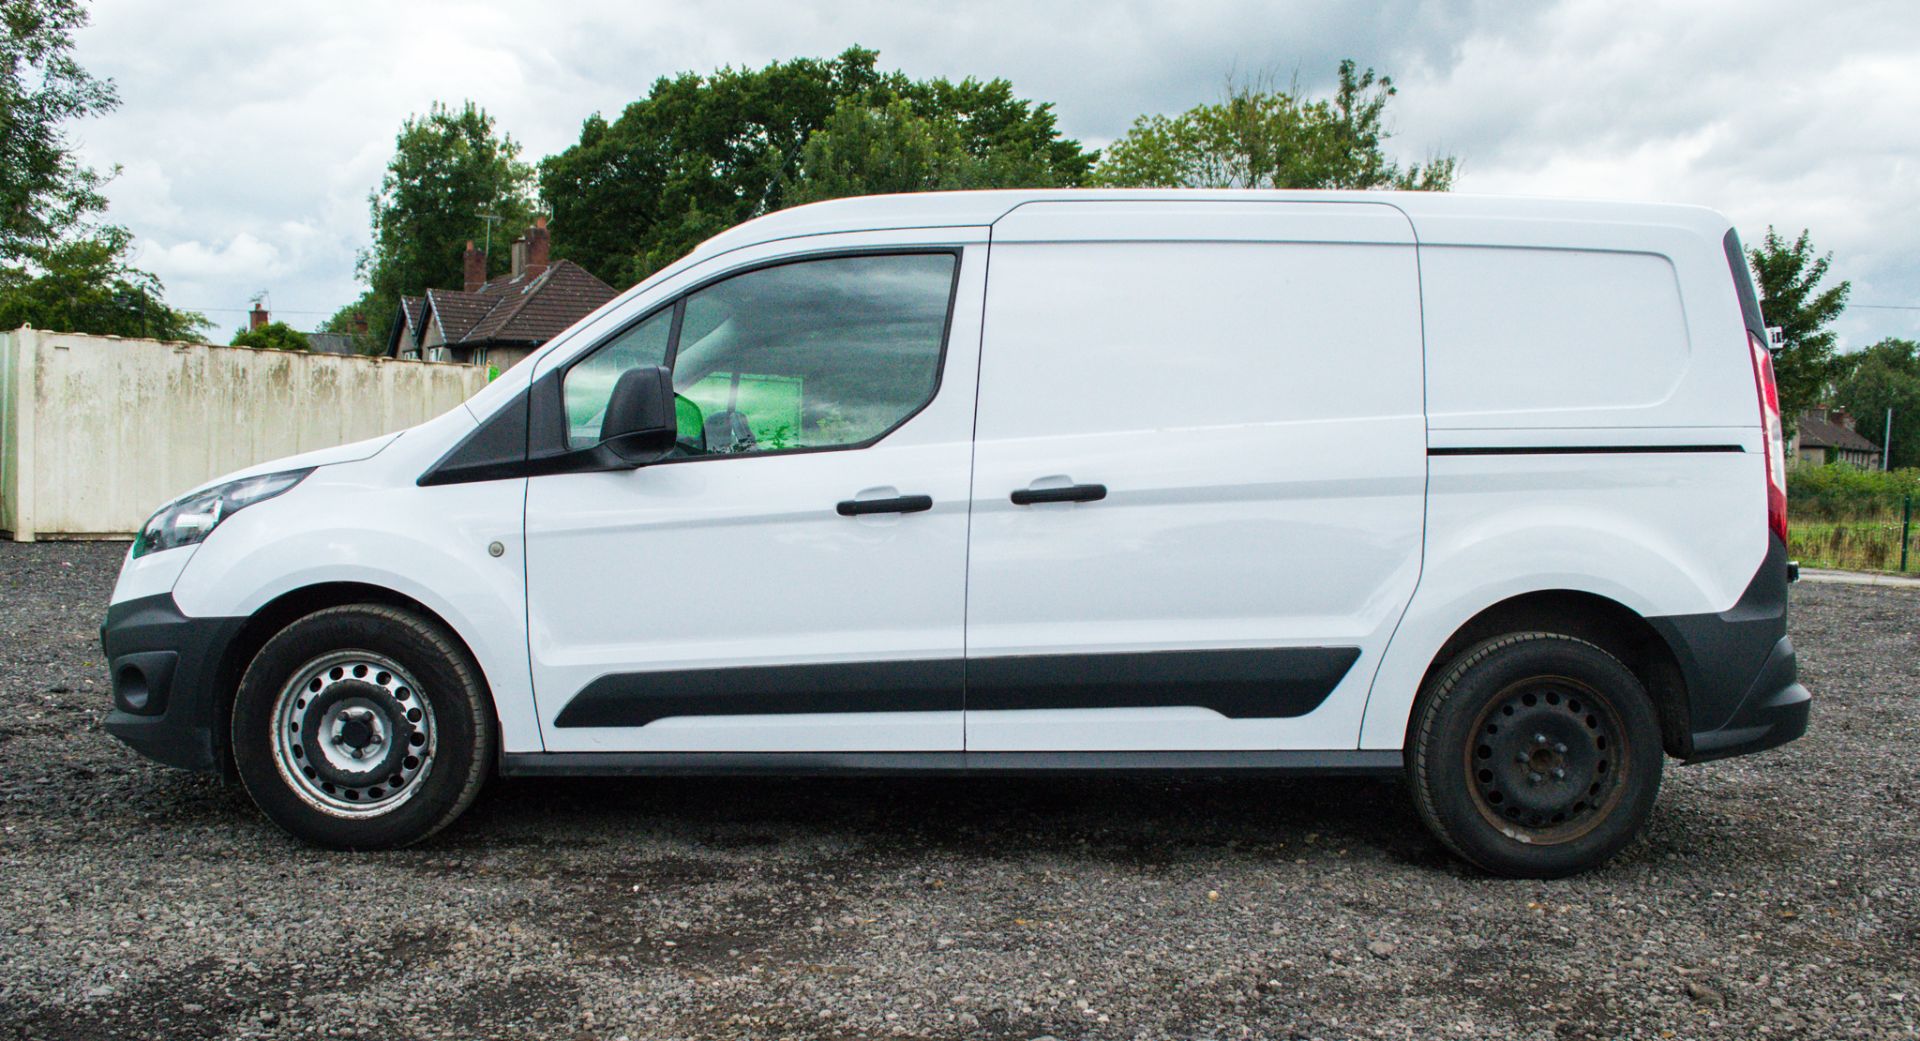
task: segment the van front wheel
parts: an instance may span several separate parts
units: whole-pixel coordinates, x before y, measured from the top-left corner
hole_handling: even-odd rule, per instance
[[[1657,796],[1664,762],[1658,722],[1644,687],[1622,663],[1595,645],[1559,634],[1536,632],[1511,634],[1482,642],[1458,657],[1418,702],[1407,773],[1420,816],[1439,839],[1458,855],[1489,872],[1509,877],[1556,878],[1597,867],[1629,843],[1646,824]]]
[[[247,669],[236,695],[231,734],[236,769],[250,796],[270,819],[301,839],[333,849],[375,849],[401,846],[424,839],[452,821],[473,801],[487,773],[494,742],[493,714],[476,665],[444,628],[411,612],[383,605],[363,604],[325,609],[296,621],[270,639]]]

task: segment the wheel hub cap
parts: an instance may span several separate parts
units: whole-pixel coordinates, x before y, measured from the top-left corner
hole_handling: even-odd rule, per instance
[[[1619,793],[1620,768],[1626,761],[1622,726],[1608,702],[1582,683],[1556,677],[1517,682],[1492,700],[1476,722],[1474,745],[1468,750],[1468,767],[1479,811],[1504,831],[1528,842],[1566,842],[1592,831]]]
[[[339,816],[360,816],[387,812],[412,796],[429,770],[438,741],[430,704],[420,696],[414,679],[390,659],[369,652],[350,651],[319,658],[298,670],[276,699],[274,749],[279,771],[299,797],[320,810]]]

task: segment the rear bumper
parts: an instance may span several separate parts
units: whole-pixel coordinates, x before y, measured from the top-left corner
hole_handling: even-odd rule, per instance
[[[1700,762],[1765,750],[1802,736],[1809,725],[1811,694],[1797,680],[1796,654],[1787,633],[1788,591],[1792,569],[1784,544],[1770,536],[1768,552],[1740,600],[1725,612],[1649,618],[1672,650],[1686,687],[1685,718],[1668,734],[1668,752],[1687,762]]]
[[[103,728],[143,755],[167,765],[200,772],[225,772],[227,764],[223,725],[225,685],[221,670],[227,651],[246,621],[238,618],[190,618],[182,613],[169,593],[124,601],[110,606],[101,634],[113,690],[113,703]]]
[[[1685,758],[1690,763],[1707,761],[1771,749],[1802,736],[1808,728],[1812,698],[1807,689],[1798,682],[1795,653],[1789,638],[1781,637],[1731,718],[1717,729],[1691,734],[1692,754]]]

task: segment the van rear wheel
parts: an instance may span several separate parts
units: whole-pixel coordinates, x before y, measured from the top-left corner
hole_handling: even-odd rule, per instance
[[[1420,699],[1408,763],[1409,782],[1422,819],[1449,849],[1488,872],[1509,877],[1554,878],[1585,871],[1604,863],[1637,836],[1651,813],[1662,777],[1663,759],[1658,722],[1644,687],[1622,663],[1593,644],[1556,633],[1514,633],[1480,643],[1460,656]]]
[[[269,640],[246,671],[236,696],[231,733],[236,768],[249,794],[268,817],[298,838],[333,849],[374,849],[401,846],[424,839],[452,821],[472,802],[487,774],[494,741],[493,714],[477,666],[444,628],[414,613],[383,605],[363,604],[325,609],[296,621]]]

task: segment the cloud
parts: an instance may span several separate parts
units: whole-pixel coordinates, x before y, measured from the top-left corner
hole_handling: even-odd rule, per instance
[[[856,41],[913,76],[1007,76],[1021,95],[1054,102],[1065,131],[1095,146],[1111,141],[1140,113],[1178,110],[1217,96],[1228,74],[1268,74],[1325,91],[1342,56],[1392,74],[1402,91],[1390,111],[1394,150],[1407,161],[1446,151],[1463,159],[1462,190],[1693,201],[1724,210],[1752,242],[1771,224],[1791,233],[1807,226],[1862,302],[1920,304],[1920,170],[1920,25],[1906,0],[1834,0],[1813,11],[1785,0],[1697,0],[1664,4],[1565,0],[1531,5],[1393,0],[1370,4],[1195,0],[1174,8],[1144,0],[843,3],[754,0],[685,4],[590,0],[563,5],[445,0],[291,6],[215,0],[183,9],[133,0],[103,0],[79,43],[82,63],[119,83],[122,109],[78,128],[90,162],[124,166],[108,194],[176,303],[239,310],[262,287],[297,325],[314,322],[358,294],[352,262],[368,240],[366,196],[377,182],[401,120],[437,101],[477,100],[535,157],[567,146],[591,112],[616,113],[663,74],[835,54]],[[1854,345],[1888,334],[1920,335],[1920,311],[1850,311],[1841,332]]]
[[[1814,16],[1803,5],[1780,2],[1697,2],[1655,6],[1574,0],[1536,9],[1526,20],[1479,25],[1462,36],[1455,61],[1405,75],[1396,120],[1459,151],[1464,161],[1462,190],[1693,202],[1726,212],[1751,245],[1772,225],[1788,236],[1810,228],[1817,246],[1836,253],[1832,278],[1853,280],[1855,301],[1920,304],[1920,249],[1897,229],[1920,227],[1920,178],[1914,177],[1920,134],[1920,24],[1907,4],[1825,3]],[[1845,341],[1857,346],[1887,335],[1920,333],[1920,312],[1864,309],[1849,312],[1838,326]]]

